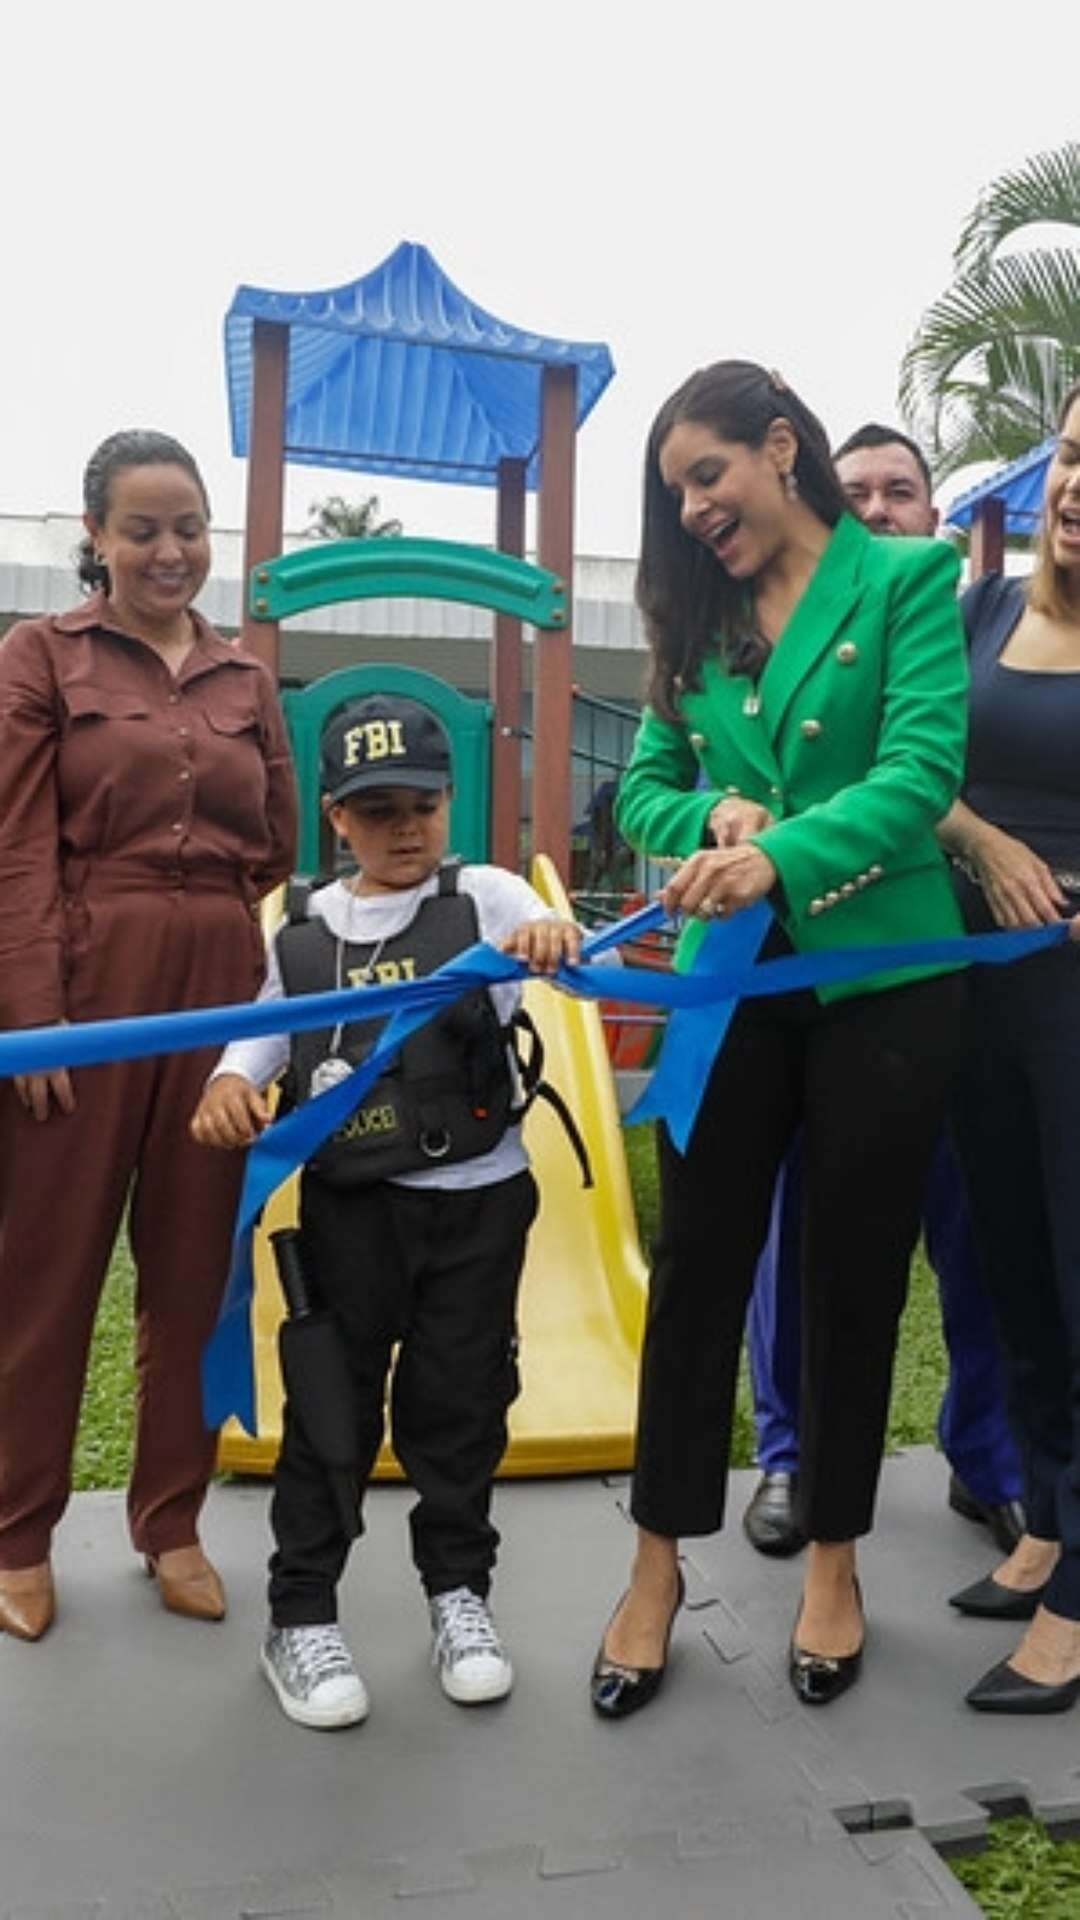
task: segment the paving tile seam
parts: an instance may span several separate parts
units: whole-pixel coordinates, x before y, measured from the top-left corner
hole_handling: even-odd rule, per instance
[[[983,1792],[960,1791],[949,1798],[947,1810],[926,1809],[926,1825],[922,1824],[918,1796],[874,1791],[873,1784],[853,1775],[838,1743],[819,1722],[807,1723],[808,1710],[796,1702],[773,1645],[762,1647],[750,1623],[709,1572],[695,1558],[692,1542],[679,1550],[687,1589],[686,1608],[706,1645],[724,1666],[736,1668],[742,1688],[766,1726],[781,1731],[787,1752],[828,1814],[848,1836],[877,1835],[903,1831],[920,1833],[932,1849],[981,1844],[987,1836],[991,1818],[998,1817]],[[1063,1829],[1075,1821],[1080,1826],[1080,1793],[1057,1784],[1047,1792],[1045,1804]],[[623,1520],[633,1527],[625,1478],[604,1481]],[[1036,1795],[1030,1795],[1023,1803],[1035,1818]]]
[[[977,1557],[954,1521],[937,1516],[942,1550],[933,1543],[922,1558],[916,1550],[934,1528],[934,1517],[923,1491],[934,1471],[933,1496],[937,1499],[940,1464],[935,1458],[905,1460],[902,1472],[887,1461],[897,1492],[897,1542],[890,1561],[888,1532],[872,1543],[867,1557],[872,1571],[875,1552],[882,1595],[881,1673],[875,1669],[870,1686],[823,1714],[798,1705],[784,1673],[783,1607],[794,1604],[796,1570],[760,1568],[737,1533],[720,1552],[719,1543],[688,1541],[681,1556],[688,1596],[678,1635],[711,1696],[744,1690],[755,1711],[751,1718],[777,1734],[777,1740],[754,1738],[762,1760],[783,1753],[784,1767],[774,1769],[770,1791],[759,1794],[765,1838],[761,1843],[756,1822],[688,1820],[657,1840],[661,1859],[673,1858],[708,1875],[710,1858],[758,1881],[757,1866],[745,1862],[782,1830],[785,1801],[805,1798],[828,1834],[835,1828],[861,1843],[883,1842],[896,1837],[910,1849],[930,1846],[945,1855],[977,1849],[985,1840],[990,1820],[1015,1809],[1042,1819],[1057,1839],[1080,1830],[1080,1767],[1073,1769],[1074,1742],[1067,1727],[1048,1722],[1022,1741],[1009,1737],[1020,1729],[974,1727],[975,1738],[961,1737],[953,1686],[949,1684],[950,1713],[941,1713],[942,1742],[937,1742],[932,1708],[940,1701],[953,1654],[959,1658],[960,1635],[938,1635],[937,1658],[922,1661],[932,1689],[925,1702],[926,1723],[914,1713],[916,1677],[905,1691],[895,1653],[911,1658],[917,1612],[929,1592],[945,1592],[978,1572]],[[501,1906],[490,1892],[488,1873],[500,1874],[527,1888],[542,1879],[571,1881],[601,1874],[612,1881],[606,1894],[597,1886],[601,1902],[620,1899],[618,1869],[629,1886],[637,1856],[626,1836],[588,1837],[563,1835],[563,1821],[572,1806],[555,1798],[546,1815],[535,1806],[516,1809],[524,1817],[507,1823],[509,1831],[533,1835],[527,1847],[532,1864],[481,1861],[479,1855],[449,1854],[423,1861],[408,1846],[392,1859],[357,1861],[354,1876],[365,1897],[348,1905],[349,1870],[339,1865],[320,1906],[266,1882],[266,1851],[253,1856],[259,1879],[235,1877],[240,1898],[231,1901],[232,1877],[245,1864],[243,1852],[214,1862],[230,1889],[224,1908],[201,1897],[210,1889],[160,1890],[137,1906],[128,1899],[90,1900],[27,1904],[26,1894],[36,1883],[20,1878],[18,1886],[24,1902],[16,1907],[0,1893],[0,1920],[74,1920],[255,1920],[332,1911],[337,1914],[385,1920],[392,1899],[423,1896],[426,1884],[437,1896],[449,1878],[447,1913],[455,1911],[460,1894],[462,1919],[482,1906],[484,1920]],[[616,1563],[623,1540],[615,1516],[629,1524],[626,1476],[611,1476],[588,1494],[588,1509],[603,1522],[604,1555],[597,1552],[593,1575],[604,1579],[614,1537]],[[99,1524],[122,1515],[122,1495],[79,1496],[72,1509],[77,1521],[85,1499],[87,1525],[70,1529],[66,1552],[73,1564],[80,1548],[100,1549]],[[914,1920],[942,1910],[940,1901],[933,1907],[919,1877],[900,1888],[907,1866],[897,1857],[888,1912]],[[232,1488],[216,1495],[220,1507],[246,1520],[248,1508],[262,1516],[266,1493]],[[899,1740],[873,1739],[878,1697],[887,1718],[891,1696],[897,1697]],[[684,1795],[676,1792],[641,1810],[677,1823],[690,1810]],[[89,1883],[110,1881],[113,1869],[104,1855]],[[672,1724],[672,1765],[681,1765],[678,1727]],[[468,1824],[447,1836],[453,1845],[469,1842]],[[158,1885],[158,1862],[151,1856],[147,1881]],[[947,1911],[972,1913],[971,1905],[945,1901]],[[948,1553],[948,1576],[929,1573]],[[55,1882],[57,1888],[86,1887],[74,1877]],[[615,1820],[633,1819],[629,1809],[614,1808]],[[44,1863],[38,1885],[54,1885]],[[563,1910],[574,1906],[573,1888],[567,1888]],[[479,1885],[488,1889],[470,1900],[469,1890]],[[364,1833],[354,1830],[352,1842],[364,1845]],[[951,1891],[959,1886],[942,1867]],[[186,1882],[182,1855],[177,1879]],[[895,1583],[908,1578],[911,1592]]]
[[[809,1720],[810,1709],[800,1706],[771,1654],[757,1645],[742,1615],[726,1599],[714,1582],[706,1588],[718,1604],[719,1616],[710,1615],[702,1636],[723,1664],[737,1666],[740,1685],[763,1723],[783,1736],[786,1751],[813,1790],[850,1835],[911,1829],[923,1832],[931,1845],[959,1845],[985,1839],[992,1814],[984,1792],[961,1791],[950,1798],[947,1810],[920,1814],[919,1796],[876,1791],[872,1780],[852,1774],[840,1744],[819,1718]],[[1059,1810],[1062,1825],[1080,1819],[1080,1795],[1057,1787],[1048,1796],[1048,1806]],[[1021,1795],[1025,1808],[1033,1810],[1032,1796]],[[717,1617],[724,1619],[726,1631],[717,1632]],[[1017,1798],[1017,1788],[1010,1784],[1011,1796]]]
[[[958,1913],[975,1915],[978,1910],[936,1850],[918,1832],[910,1831],[902,1836],[892,1833],[862,1835],[853,1841],[858,1853],[875,1871],[896,1902],[897,1920],[926,1920],[927,1914]]]
[[[495,1878],[518,1889],[536,1881],[586,1879],[599,1874],[616,1874],[646,1859],[674,1868],[759,1855],[765,1863],[776,1844],[797,1844],[843,1855],[852,1843],[843,1826],[820,1806],[788,1806],[769,1816],[724,1817],[689,1828],[668,1827],[545,1843],[519,1842],[498,1849],[455,1853],[419,1848],[411,1855],[371,1855],[345,1861],[332,1871],[293,1877],[280,1872],[264,1878],[247,1876],[232,1883],[148,1889],[116,1897],[107,1894],[74,1903],[20,1905],[3,1909],[3,1920],[287,1920],[293,1916],[350,1912],[338,1899],[352,1883],[398,1900],[478,1891]]]
[[[872,1778],[852,1774],[839,1742],[818,1719],[808,1720],[809,1709],[800,1706],[774,1668],[755,1650],[738,1669],[743,1690],[766,1725],[782,1734],[786,1751],[818,1797],[851,1836],[908,1829],[921,1832],[932,1846],[959,1847],[986,1840],[996,1791],[962,1789],[926,1805],[916,1795],[876,1790]],[[1047,1809],[1057,1811],[1062,1825],[1080,1820],[1080,1793],[1070,1784],[1055,1783],[1046,1790]],[[1034,1813],[1035,1794],[1024,1794],[1011,1782],[1008,1794]]]
[[[927,1809],[926,1825],[920,1819],[919,1797],[875,1792],[872,1784],[852,1775],[838,1743],[818,1721],[807,1725],[807,1709],[796,1703],[785,1674],[778,1667],[775,1650],[761,1647],[745,1617],[694,1558],[693,1547],[679,1554],[688,1585],[686,1611],[694,1617],[702,1638],[723,1665],[737,1668],[741,1687],[767,1727],[783,1733],[786,1751],[829,1813],[849,1836],[909,1831],[921,1832],[931,1847],[956,1848],[985,1842],[991,1818],[1000,1817],[982,1791],[962,1791],[951,1797],[946,1811]],[[1056,1790],[1047,1795],[1048,1809],[1058,1812],[1061,1827],[1080,1821],[1080,1794]],[[1035,1818],[1034,1796],[1020,1797],[1019,1804]],[[615,1501],[625,1520],[631,1519],[623,1500]]]
[[[528,1848],[529,1860],[522,1860],[522,1850],[512,1848],[485,1855],[465,1855],[454,1871],[415,1876],[388,1874],[386,1860],[344,1867],[292,1903],[273,1888],[261,1895],[258,1884],[247,1880],[224,1886],[178,1889],[120,1900],[8,1909],[4,1920],[271,1920],[320,1913],[356,1920],[396,1900],[438,1900],[445,1895],[467,1899],[459,1910],[468,1918],[470,1896],[497,1891],[509,1904],[544,1876],[538,1848]],[[943,1913],[971,1915],[977,1911],[945,1867],[917,1835],[882,1852],[859,1852],[898,1920],[924,1920]],[[672,1875],[672,1896],[677,1898],[683,1867],[690,1876],[711,1862],[719,1877],[731,1849],[707,1853],[680,1853],[676,1834],[668,1830],[635,1834],[626,1840],[615,1870],[624,1870],[627,1896],[634,1894],[636,1869],[658,1866]],[[835,1868],[851,1857],[852,1841],[837,1827],[827,1850]],[[587,1876],[562,1874],[554,1878],[581,1878]],[[627,1915],[641,1911],[636,1907],[626,1907]]]

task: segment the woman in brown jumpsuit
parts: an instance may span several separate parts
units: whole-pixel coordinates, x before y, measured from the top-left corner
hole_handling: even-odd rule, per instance
[[[296,795],[275,688],[259,662],[219,636],[191,606],[210,569],[207,493],[191,455],[164,435],[139,431],[112,435],[86,467],[80,578],[95,591],[75,611],[17,623],[0,643],[0,1028],[138,1015],[250,999],[261,980],[263,953],[254,904],[292,868]],[[130,1532],[170,1609],[220,1619],[226,1607],[221,1583],[198,1543],[197,1520],[214,1458],[214,1438],[201,1421],[200,1356],[223,1293],[241,1164],[193,1144],[187,1125],[217,1049],[0,1081],[0,1128],[6,1166],[0,1240],[0,1629],[36,1640],[55,1612],[49,1542],[70,1493],[70,1465],[95,1310],[125,1206],[137,1276],[137,1430],[128,1504]]]

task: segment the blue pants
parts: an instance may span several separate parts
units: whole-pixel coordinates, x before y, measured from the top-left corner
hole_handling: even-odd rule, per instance
[[[954,1471],[975,1498],[996,1504],[1022,1497],[1022,1472],[1018,1451],[1006,1418],[998,1340],[971,1233],[963,1179],[950,1141],[943,1137],[931,1167],[924,1204],[924,1234],[929,1260],[939,1282],[944,1334],[949,1358],[949,1377],[938,1420],[938,1439]],[[758,1265],[747,1325],[759,1463],[765,1471],[798,1471],[801,1345],[801,1151],[797,1144],[789,1155],[776,1186],[767,1240]]]

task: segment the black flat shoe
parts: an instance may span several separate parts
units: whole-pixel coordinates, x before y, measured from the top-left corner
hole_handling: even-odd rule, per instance
[[[948,1502],[950,1509],[966,1519],[988,1527],[997,1545],[1006,1556],[1011,1553],[1025,1532],[1026,1522],[1024,1508],[1017,1499],[996,1503],[982,1501],[970,1491],[954,1472],[949,1481]]]
[[[590,1699],[595,1712],[608,1719],[621,1719],[639,1710],[651,1702],[659,1690],[665,1675],[672,1628],[685,1597],[685,1584],[681,1570],[678,1574],[677,1597],[667,1627],[661,1664],[657,1667],[635,1667],[623,1665],[611,1659],[605,1654],[603,1641],[596,1657],[590,1679]],[[615,1610],[616,1615],[622,1605],[623,1595]]]
[[[789,1646],[788,1667],[789,1679],[797,1697],[804,1705],[828,1705],[852,1686],[859,1677],[864,1650],[862,1644],[853,1654],[842,1656],[824,1656],[799,1648],[793,1635]],[[862,1608],[861,1589],[856,1577],[854,1584],[861,1612]]]
[[[743,1515],[743,1528],[752,1545],[762,1554],[775,1557],[787,1557],[801,1550],[806,1545],[806,1538],[796,1521],[794,1503],[797,1478],[793,1473],[782,1471],[765,1471]]]
[[[1070,1708],[1080,1696],[1080,1676],[1058,1684],[1038,1683],[1018,1673],[1006,1660],[988,1671],[965,1695],[966,1703],[978,1711],[1002,1714],[1027,1715],[1060,1713]]]
[[[1033,1590],[1019,1591],[1006,1588],[991,1577],[987,1576],[950,1597],[949,1604],[966,1616],[1007,1621],[1025,1621],[1033,1618],[1041,1602],[1048,1582]]]

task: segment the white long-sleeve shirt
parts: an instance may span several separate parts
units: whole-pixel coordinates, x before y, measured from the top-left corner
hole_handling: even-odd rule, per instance
[[[422,902],[438,893],[437,870],[417,887],[389,893],[357,894],[347,882],[338,879],[309,896],[308,916],[322,918],[332,935],[349,945],[368,946],[394,938],[412,922]],[[491,865],[463,865],[458,875],[458,890],[472,897],[476,906],[479,938],[497,946],[523,922],[555,916],[524,878]],[[461,1189],[496,1183],[522,1171],[529,1165],[519,1125],[512,1125],[490,1152],[444,1166],[395,1176],[395,1183],[411,1186]],[[288,1063],[290,1044],[286,1034],[233,1041],[224,1050],[210,1079],[226,1073],[238,1074],[261,1089],[277,1078]],[[510,982],[488,989],[501,1025],[506,1025],[521,1000],[521,986]],[[258,1001],[263,1002],[285,998],[275,938]]]

